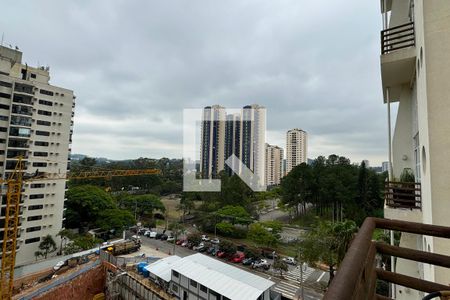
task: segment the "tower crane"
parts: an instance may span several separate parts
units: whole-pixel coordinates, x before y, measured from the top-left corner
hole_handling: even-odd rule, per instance
[[[104,170],[88,171],[72,172],[55,177],[50,177],[45,174],[41,174],[37,173],[30,176],[24,174],[24,165],[22,157],[18,157],[15,168],[6,179],[0,179],[0,185],[6,185],[7,187],[4,227],[1,263],[0,286],[0,299],[11,299],[13,295],[14,276],[14,272],[16,253],[21,199],[23,182],[26,181],[52,180],[61,179],[82,179],[103,178],[110,179],[117,176],[134,176],[159,174],[161,170],[153,169],[117,170]]]

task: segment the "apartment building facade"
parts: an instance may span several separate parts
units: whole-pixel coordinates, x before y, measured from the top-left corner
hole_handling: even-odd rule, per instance
[[[283,166],[284,150],[280,147],[275,145],[271,145],[266,143],[266,161],[265,165],[266,171],[265,173],[267,186],[279,185],[283,176]]]
[[[392,184],[386,192],[385,218],[446,226],[450,226],[450,203],[449,199],[450,189],[449,181],[450,177],[450,123],[448,118],[450,114],[450,86],[448,82],[450,75],[450,2],[443,0],[381,0],[381,10],[383,18],[383,26],[381,44],[381,73],[384,102],[387,106],[389,125],[391,121],[391,107],[395,102],[398,106],[394,131],[389,133],[389,164],[390,181],[399,181],[407,170],[414,175],[413,192],[409,200],[396,193],[403,187]],[[402,259],[398,259],[395,267],[397,272],[448,285],[450,284],[450,271],[446,269]],[[450,255],[450,243],[444,239],[403,233],[400,240],[400,246],[446,255]],[[398,285],[395,289],[397,299],[419,299],[424,294]]]
[[[286,138],[286,175],[296,166],[302,163],[307,163],[307,142],[308,136],[306,131],[297,128],[287,131]]]
[[[260,184],[265,186],[265,145],[266,123],[266,112],[264,107],[255,104],[246,106],[238,113],[227,114],[226,109],[218,105],[208,106],[203,109],[200,148],[200,172],[203,179],[217,178],[221,171],[226,170],[229,175],[233,175],[231,169],[225,166],[225,162],[231,155],[235,155],[248,168],[257,176]],[[239,169],[238,174],[243,170]]]
[[[35,253],[42,238],[50,234],[58,242],[58,233],[63,227],[66,184],[65,176],[69,167],[70,146],[72,139],[74,108],[75,104],[73,91],[50,84],[49,68],[41,67],[34,68],[22,63],[22,55],[20,51],[0,46],[0,171],[4,180],[15,169],[19,155],[23,158],[25,174],[39,174],[46,177],[42,180],[24,181],[20,211],[16,263],[18,265],[35,261]],[[4,215],[3,209],[0,218],[0,236],[3,237]],[[7,195],[2,195],[4,200]],[[2,206],[6,205],[3,200]]]

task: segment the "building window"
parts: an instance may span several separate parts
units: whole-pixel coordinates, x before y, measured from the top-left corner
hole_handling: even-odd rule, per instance
[[[43,183],[34,183],[29,186],[32,188],[44,188],[45,186],[45,184]]]
[[[11,97],[11,95],[9,94],[4,93],[0,93],[0,97],[3,98],[10,99]]]
[[[46,131],[41,131],[37,130],[35,133],[36,135],[45,136],[49,136],[50,134],[50,132]]]
[[[52,96],[55,94],[51,91],[49,91],[47,90],[42,89],[41,88],[40,93],[46,95]]]
[[[41,226],[33,226],[35,227],[30,227],[26,229],[26,232],[33,232],[41,230]]]
[[[33,165],[31,166],[36,167],[47,167],[47,163],[43,162],[33,162]]]
[[[179,278],[179,273],[176,271],[172,270],[172,275],[177,278]]]
[[[6,143],[6,139],[0,139],[0,144],[2,144]]]
[[[178,290],[178,285],[174,284],[172,284],[172,291],[177,294],[178,294],[179,288]]]
[[[35,146],[48,146],[49,144],[48,142],[40,141],[35,141]]]
[[[39,101],[39,105],[40,104],[48,106],[53,106],[53,102],[45,100],[40,99]]]
[[[27,218],[27,221],[33,221],[40,220],[42,219],[42,215],[37,215],[39,216],[31,216]]]
[[[36,74],[32,73],[31,72],[30,77],[35,79],[36,78]]]
[[[46,157],[48,156],[48,152],[35,152],[32,154],[36,157]]]
[[[38,110],[38,114],[47,116],[51,116],[52,114],[52,112],[44,110]]]
[[[12,83],[1,81],[0,82],[0,86],[11,88],[12,88]]]
[[[28,205],[28,210],[36,210],[43,209],[43,205],[30,205],[29,207]]]
[[[194,287],[195,288],[197,288],[197,282],[191,279],[190,280],[190,285]]]
[[[0,115],[0,121],[8,121],[9,119],[9,117],[7,116]]]
[[[203,285],[200,285],[200,289],[202,292],[207,293],[207,287]]]
[[[39,120],[37,120],[37,125],[50,126],[51,126],[51,122],[47,121]]]
[[[33,194],[28,197],[31,199],[42,199],[44,198],[44,194]]]
[[[34,238],[26,239],[25,242],[25,244],[28,244],[38,242],[40,241],[40,237],[36,237]]]
[[[2,109],[9,110],[10,108],[10,106],[9,105],[1,104],[0,105],[0,109]]]
[[[5,127],[0,127],[0,132],[7,132],[7,128]]]

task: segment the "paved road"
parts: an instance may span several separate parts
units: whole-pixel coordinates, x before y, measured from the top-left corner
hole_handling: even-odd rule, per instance
[[[300,285],[298,280],[299,276],[297,274],[300,270],[294,266],[289,266],[289,270],[288,273],[284,274],[284,279],[279,278],[272,269],[266,272],[255,270],[239,264],[229,264],[270,280],[276,283],[273,289],[283,294],[283,296],[288,298],[293,299],[296,294],[300,295]],[[152,239],[142,236],[141,239],[143,245],[163,252],[169,254],[174,254],[182,257],[190,255],[196,252],[187,248],[175,245],[175,254],[174,251],[174,245],[165,241]],[[316,283],[318,278],[320,277],[319,283],[320,282],[328,280],[326,276],[322,275],[323,271],[307,267],[304,273],[304,278],[305,286],[304,291],[305,299],[310,300],[318,300],[324,296],[309,287],[312,283]],[[273,261],[268,260],[270,264]]]

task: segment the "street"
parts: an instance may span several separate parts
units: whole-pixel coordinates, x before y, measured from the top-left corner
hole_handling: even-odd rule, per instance
[[[296,295],[300,295],[300,266],[289,266],[289,271],[283,274],[284,279],[281,279],[276,272],[272,268],[268,271],[261,271],[250,268],[241,264],[231,263],[225,260],[220,260],[229,263],[236,267],[255,274],[275,282],[275,286],[271,289],[275,291],[282,293],[283,296],[289,299],[294,299]],[[304,299],[311,300],[317,300],[322,299],[323,295],[313,289],[319,289],[325,285],[329,278],[327,273],[317,269],[306,267],[303,272],[304,284]],[[142,235],[141,237],[143,248],[140,252],[145,252],[145,248],[157,249],[162,252],[168,255],[177,255],[181,257],[187,256],[196,253],[196,252],[187,248],[172,244],[164,241],[148,238]],[[267,259],[270,264],[272,264],[273,260]]]

